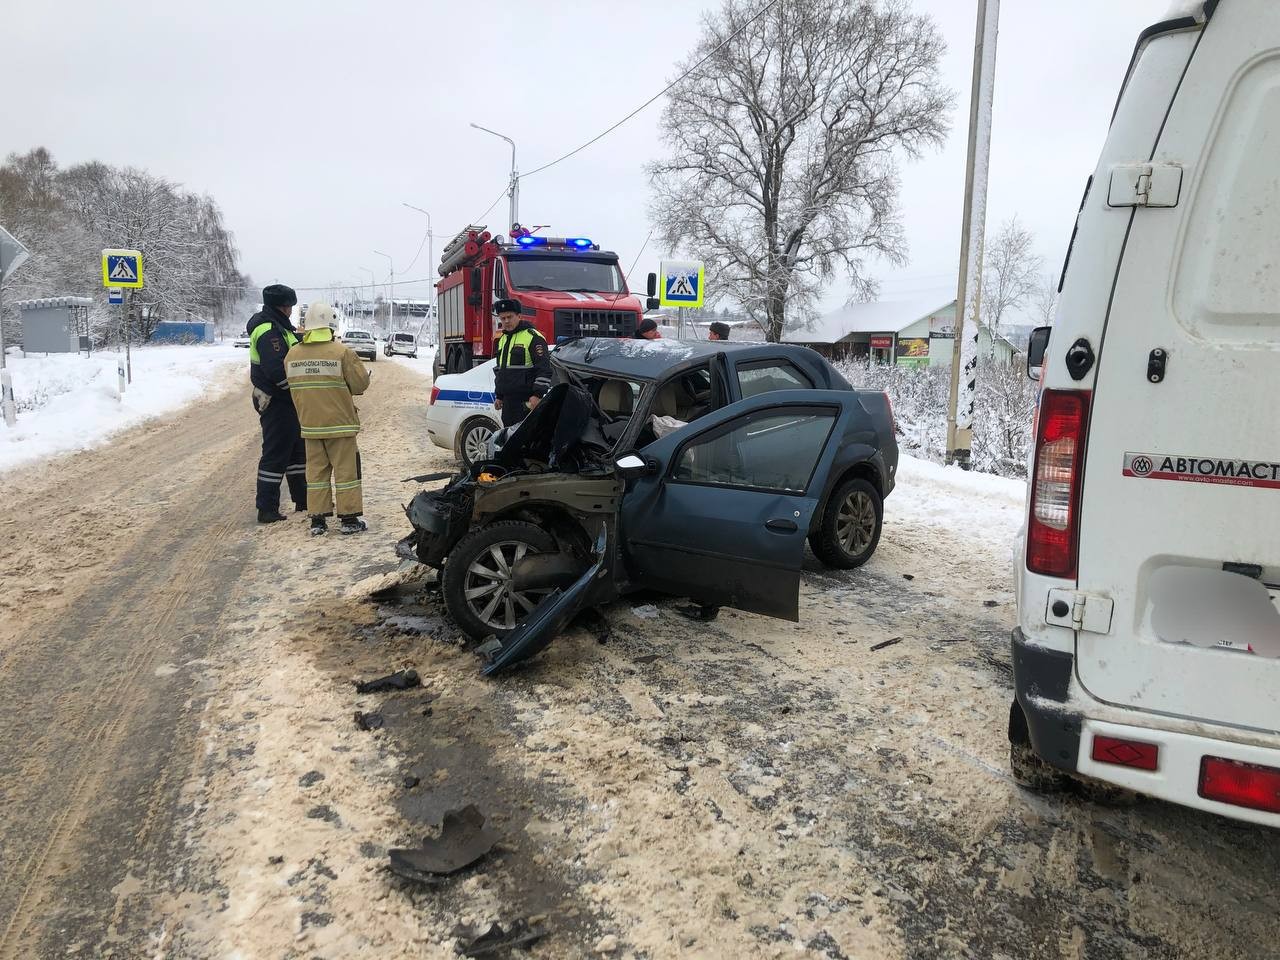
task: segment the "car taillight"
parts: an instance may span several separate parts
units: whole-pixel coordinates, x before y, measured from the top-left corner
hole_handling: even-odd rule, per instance
[[[429,405],[434,405],[437,400],[440,393],[440,387],[432,385],[430,396]]]
[[[1097,762],[1129,767],[1151,771],[1156,771],[1158,767],[1159,745],[1138,741],[1134,741],[1099,735],[1094,735],[1090,757]]]
[[[1088,391],[1045,390],[1041,395],[1028,527],[1026,564],[1030,572],[1054,577],[1072,579],[1076,577],[1080,495],[1090,396]]]
[[[1280,769],[1245,763],[1217,757],[1206,756],[1202,758],[1198,792],[1201,797],[1237,806],[1280,814]]]

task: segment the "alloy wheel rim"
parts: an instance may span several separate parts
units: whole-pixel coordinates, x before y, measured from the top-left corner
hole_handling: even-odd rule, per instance
[[[842,503],[837,515],[836,528],[837,539],[844,551],[851,556],[860,555],[870,547],[875,531],[876,521],[874,505],[869,495],[863,491],[853,491]]]
[[[477,426],[468,431],[464,437],[463,447],[468,461],[473,463],[483,459],[487,456],[488,448],[488,443],[493,431],[484,426]]]
[[[511,630],[533,610],[550,590],[517,591],[511,587],[512,569],[530,550],[530,545],[522,541],[511,540],[497,543],[488,547],[468,566],[463,587],[465,599],[474,616],[487,626],[496,630]]]

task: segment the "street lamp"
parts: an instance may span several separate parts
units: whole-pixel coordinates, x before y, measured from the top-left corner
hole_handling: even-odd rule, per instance
[[[434,252],[434,239],[431,214],[427,210],[402,201],[402,205],[426,216],[428,228],[427,233],[430,270],[435,271]],[[434,319],[436,315],[436,300],[437,292],[433,275],[431,281],[429,299],[429,318]],[[420,335],[422,324],[419,328]]]
[[[518,222],[518,207],[519,179],[516,164],[516,149],[514,141],[510,138],[500,133],[471,122],[470,126],[506,141],[511,147],[512,154],[511,175],[509,190],[510,203],[509,208],[509,228]]]
[[[395,329],[394,304],[394,265],[392,257],[380,251],[374,250],[374,253],[387,259],[389,263],[390,273],[389,298],[390,307],[389,311],[388,330],[388,336]]]

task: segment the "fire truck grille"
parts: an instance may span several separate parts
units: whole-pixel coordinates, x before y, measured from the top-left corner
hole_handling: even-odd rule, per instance
[[[561,309],[554,312],[554,334],[557,341],[565,338],[582,337],[630,337],[634,335],[638,322],[638,314],[631,311],[614,311]]]

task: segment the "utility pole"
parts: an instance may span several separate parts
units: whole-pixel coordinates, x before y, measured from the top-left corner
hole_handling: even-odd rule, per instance
[[[427,231],[429,266],[430,273],[434,276],[436,269],[434,258],[434,239],[431,215],[427,210],[402,201],[402,205],[425,215],[427,219]],[[437,293],[435,283],[433,279],[430,284],[430,291],[428,299],[428,313],[427,322],[435,319]],[[415,340],[421,336],[422,327],[427,324],[420,324],[415,335]]]
[[[374,250],[375,254],[382,256],[388,260],[390,273],[389,296],[389,304],[388,337],[395,329],[394,298],[394,263],[392,257],[380,251]]]
[[[947,461],[968,470],[970,463],[978,354],[978,339],[992,127],[992,118],[1000,0],[978,0],[972,83],[965,199],[962,229],[947,431]]]
[[[510,145],[512,154],[511,169],[509,185],[509,217],[508,230],[518,222],[519,177],[516,165],[516,145],[512,139],[500,133],[471,122],[470,126],[504,140]]]

